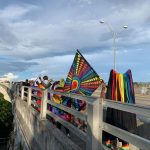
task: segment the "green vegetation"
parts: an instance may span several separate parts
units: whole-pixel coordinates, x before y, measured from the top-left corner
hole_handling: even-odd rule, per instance
[[[11,125],[13,120],[12,109],[11,103],[7,101],[4,99],[4,96],[1,92],[0,94],[0,122],[2,123],[7,127]]]
[[[7,101],[4,99],[4,96],[1,92],[0,95],[0,137],[7,137],[10,133],[12,129],[12,125],[14,124],[12,124],[13,120],[12,107],[11,103]]]

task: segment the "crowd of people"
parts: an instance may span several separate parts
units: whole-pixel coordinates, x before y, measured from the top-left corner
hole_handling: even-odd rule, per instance
[[[26,79],[26,81],[21,83],[24,87],[25,86],[24,90],[26,91],[29,89],[26,87],[32,87],[32,105],[39,113],[41,110],[41,103],[42,91],[37,89],[37,88],[42,89],[47,89],[63,92],[64,87],[65,83],[64,79],[60,79],[59,81],[53,81],[53,80],[48,78],[48,76],[44,76],[42,77],[38,77],[35,81]],[[86,132],[87,126],[86,122],[60,109],[49,104],[48,103],[48,107],[49,111],[50,111],[61,118],[71,123],[75,126],[82,130],[82,131]],[[69,102],[68,104],[68,100],[66,104],[65,99],[67,98],[58,94],[51,94],[49,91],[48,93],[48,100],[53,100],[55,103],[62,104],[73,109],[77,109],[76,110],[84,113],[84,112],[86,108],[86,103],[80,100],[72,99],[70,97]],[[49,116],[48,117],[49,121],[50,121],[57,126],[57,128],[61,129],[62,125]],[[69,137],[70,135],[70,131],[66,128],[64,126],[67,136]],[[24,95],[27,96],[27,94],[25,91]],[[103,96],[105,95],[105,91],[102,95]]]

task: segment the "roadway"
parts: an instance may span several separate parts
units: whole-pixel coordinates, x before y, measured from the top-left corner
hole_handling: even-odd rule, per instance
[[[137,104],[147,106],[149,106],[150,108],[150,95],[147,95],[137,94],[135,95],[136,103]]]

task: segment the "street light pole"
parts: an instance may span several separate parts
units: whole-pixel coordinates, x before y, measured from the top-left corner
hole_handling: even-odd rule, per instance
[[[114,31],[113,36],[113,41],[114,53],[114,70],[116,70],[116,37],[117,35]]]
[[[112,34],[113,42],[114,56],[114,70],[116,70],[116,42],[117,34],[113,29],[111,25],[107,22],[105,22],[102,20],[101,19],[100,23],[103,24],[105,23]],[[125,29],[129,28],[127,26],[123,26],[124,30]]]

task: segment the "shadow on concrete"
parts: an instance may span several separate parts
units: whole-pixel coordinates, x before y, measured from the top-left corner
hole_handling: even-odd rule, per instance
[[[150,140],[150,123],[146,122],[139,122],[137,130],[137,134],[142,137],[146,139]]]
[[[67,137],[63,128],[60,130],[53,124],[47,120],[40,121],[38,116],[35,116],[33,120],[33,135],[30,144],[31,142],[32,148],[34,150],[34,149],[37,150],[85,150],[85,143],[82,143],[80,140],[79,142],[79,137],[78,137],[71,133],[70,138]]]

